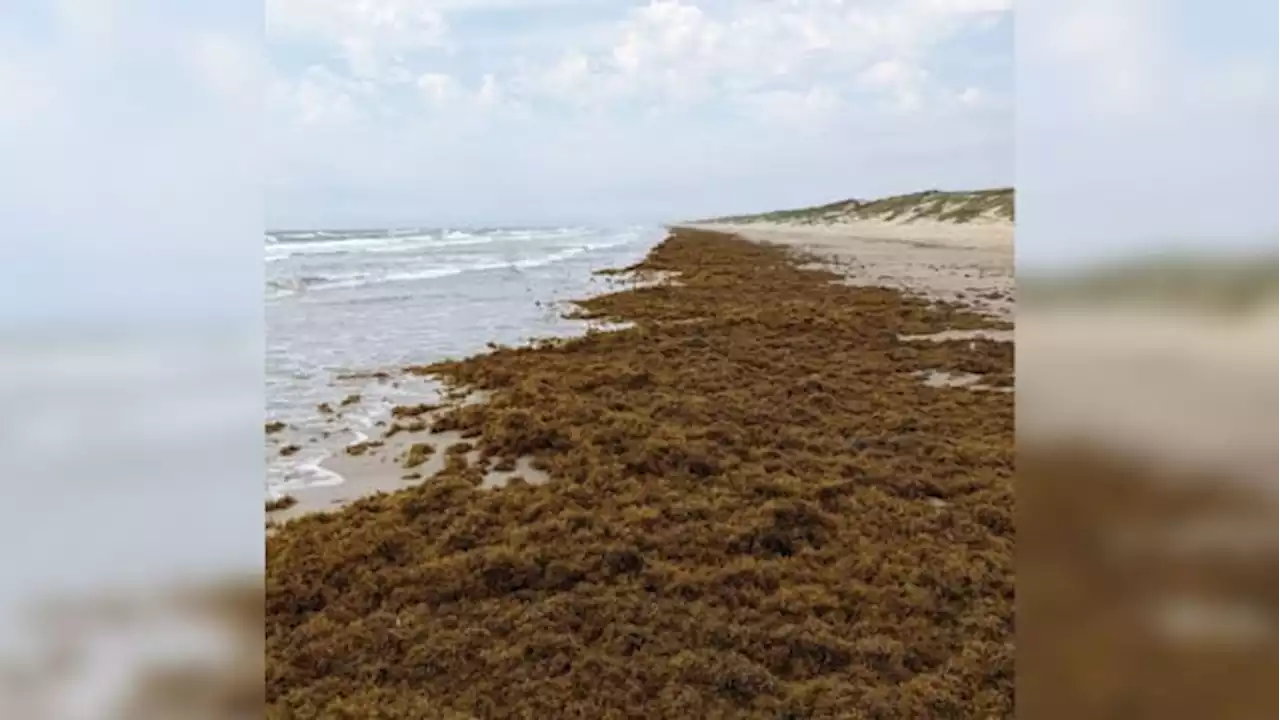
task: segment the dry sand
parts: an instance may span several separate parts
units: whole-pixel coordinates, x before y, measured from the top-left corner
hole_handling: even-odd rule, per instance
[[[820,265],[843,275],[850,284],[890,287],[928,298],[966,303],[975,310],[1006,320],[1013,320],[1014,302],[1013,223],[1008,221],[981,221],[958,223],[923,220],[908,222],[852,219],[824,224],[755,222],[739,224],[699,224],[697,228],[734,234],[752,241],[786,245],[828,259]],[[933,387],[965,387],[975,391],[1009,391],[1005,388],[990,388],[980,382],[982,376],[931,371],[921,374],[923,384]],[[1012,330],[954,330],[929,335],[900,337],[902,341],[977,339],[1013,342]]]
[[[1032,308],[1021,310],[1018,319],[1018,431],[1020,443],[1049,443],[1062,438],[1076,438],[1152,462],[1175,473],[1206,471],[1274,492],[1277,473],[1277,349],[1277,316],[1274,308],[1238,317],[1136,308]]]
[[[958,223],[924,220],[908,223],[873,220],[852,220],[833,224],[793,224],[758,222],[739,224],[698,224],[685,226],[734,234],[749,240],[794,246],[830,260],[830,266],[845,275],[852,284],[892,287],[934,299],[967,302],[977,310],[1011,320],[1014,306],[1014,224],[1007,221],[981,221]]]

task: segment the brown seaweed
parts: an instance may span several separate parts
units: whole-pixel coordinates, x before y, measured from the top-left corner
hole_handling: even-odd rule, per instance
[[[581,301],[581,312],[630,325],[420,368],[460,391],[487,390],[489,401],[442,410],[433,429],[466,433],[484,458],[525,457],[553,477],[547,484],[512,482],[499,492],[481,488],[482,472],[457,454],[436,478],[396,493],[366,498],[337,513],[300,517],[267,538],[267,689],[270,717],[590,717],[594,718],[1011,717],[1013,704],[1013,395],[924,385],[916,373],[928,368],[1006,377],[1013,371],[1011,347],[992,342],[912,344],[898,336],[994,324],[955,305],[918,300],[889,289],[848,286],[779,248],[708,233],[676,231],[636,269],[677,274],[679,279]]]

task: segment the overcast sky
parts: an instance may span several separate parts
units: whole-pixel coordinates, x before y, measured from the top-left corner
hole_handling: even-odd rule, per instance
[[[1013,182],[1013,31],[1009,0],[655,0],[648,2],[570,0],[271,0],[268,4],[270,170],[268,220],[274,226],[379,224],[658,221],[943,186],[964,188]]]
[[[1277,7],[1275,0],[1235,0],[1227,4],[1188,0],[1037,0],[1019,5],[1016,54],[1018,227],[1018,267],[1047,267],[1171,248],[1217,250],[1267,247],[1276,250],[1278,182]]]
[[[0,5],[0,205],[0,305],[5,315],[234,305],[240,312],[260,313],[262,223],[272,227],[667,220],[930,188],[968,188],[1011,183],[1019,181],[1019,262],[1054,264],[1183,240],[1221,245],[1267,240],[1277,225],[1277,6],[1274,0],[1238,0],[1227,10],[1198,0],[1044,0],[1022,4],[1015,27],[1009,0],[267,0],[250,0],[10,0]]]

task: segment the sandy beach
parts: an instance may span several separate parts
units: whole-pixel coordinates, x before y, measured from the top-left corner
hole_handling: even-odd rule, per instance
[[[450,458],[457,455],[473,466],[481,461],[481,455],[461,433],[453,431],[432,431],[431,426],[447,409],[484,401],[479,394],[449,403],[441,403],[441,408],[419,412],[421,406],[398,406],[392,410],[392,418],[356,436],[368,438],[348,443],[319,465],[341,482],[308,487],[288,493],[289,503],[282,508],[267,510],[268,529],[273,530],[284,522],[313,513],[337,511],[363,498],[382,493],[392,493],[422,483],[444,470]],[[517,476],[529,483],[540,484],[548,479],[546,474],[530,466],[530,459],[522,456],[509,468],[486,470],[483,486],[490,489],[502,488]],[[428,398],[434,406],[441,399],[433,394]]]
[[[1014,223],[1004,220],[987,220],[959,223],[928,220],[897,222],[869,219],[816,224],[769,222],[691,224],[687,227],[733,234],[754,241],[789,245],[824,258],[849,282],[862,285],[891,287],[930,298],[965,303],[979,311],[1012,320],[1014,305]]]
[[[931,300],[945,300],[1002,320],[1012,320],[1014,307],[1013,223],[1006,220],[981,220],[964,223],[918,220],[911,222],[860,219],[822,224],[764,222],[738,223],[693,223],[674,227],[727,234],[755,242],[785,246],[813,256],[804,266],[837,272],[841,281],[854,286],[889,287]],[[317,485],[288,493],[296,503],[268,513],[268,520],[274,525],[312,512],[336,510],[369,495],[400,490],[432,476],[444,468],[447,448],[468,441],[457,433],[421,430],[385,437],[386,426],[375,432],[374,444],[358,455],[338,451],[320,467],[344,479],[340,484]],[[980,329],[976,330],[949,330],[918,336],[904,335],[903,341],[982,339],[1012,342],[1012,329]],[[921,374],[924,383],[931,386],[973,386],[982,391],[981,375],[931,370]],[[546,482],[546,474],[531,467],[529,458],[519,458],[517,471],[487,471],[486,486],[499,488],[516,473],[532,482]],[[434,452],[421,467],[403,468],[402,457],[415,442],[429,445]],[[678,279],[653,273],[626,283],[627,287],[637,289]],[[438,410],[422,417],[428,425],[441,414]],[[465,456],[474,463],[480,454],[472,449]]]
[[[1019,384],[1019,441],[1032,446],[1067,437],[1158,465],[1173,478],[1204,474],[1273,494],[1276,490],[1276,307],[1232,316],[1203,312],[1178,312],[1156,308],[1060,306],[1027,308],[1019,313],[1018,362],[1023,371]]]
[[[1055,307],[1023,307],[1018,314],[1018,517],[1019,659],[1020,712],[1098,717],[1118,707],[1143,707],[1145,716],[1269,716],[1269,688],[1274,681],[1276,522],[1275,307],[1242,314],[1106,304],[1071,303]],[[1098,677],[1125,677],[1121,686],[1101,687]],[[1171,662],[1178,666],[1176,683],[1168,675]]]

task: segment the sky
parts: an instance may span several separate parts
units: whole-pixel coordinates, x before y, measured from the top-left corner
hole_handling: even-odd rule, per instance
[[[1277,3],[1272,0],[1237,0],[1228,5],[1189,0],[1046,0],[1021,4],[1016,27],[1016,179],[1018,190],[1017,267],[1051,270],[1136,255],[1167,252],[1235,252],[1277,248],[1278,154]]]
[[[664,221],[938,187],[978,187],[1013,183],[1013,30],[1010,0],[651,0],[646,2],[566,0],[269,0],[267,10],[269,171],[267,215],[271,226],[470,223],[481,224]]]
[[[262,314],[263,125],[262,116],[264,37],[261,2],[230,0],[221,3],[160,0],[6,0],[0,4],[0,331],[9,325],[41,327],[44,321],[100,323],[163,316],[186,320],[217,317],[235,323],[252,322]]]
[[[1270,0],[1236,0],[1228,13],[1200,0],[1041,0],[1012,9],[1011,0],[284,0],[174,3],[170,0],[6,0],[0,14],[0,319],[152,312],[261,317],[261,232],[271,227],[667,221],[925,189],[1019,185],[1018,262],[1052,266],[1185,242],[1213,248],[1275,242],[1277,189],[1277,5]]]

